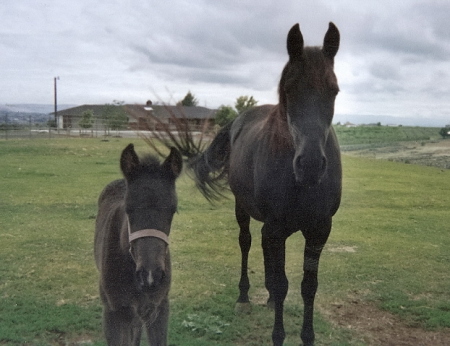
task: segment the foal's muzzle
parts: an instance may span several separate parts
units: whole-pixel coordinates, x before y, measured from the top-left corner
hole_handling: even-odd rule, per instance
[[[164,280],[166,276],[165,271],[161,268],[157,268],[152,271],[148,271],[144,268],[141,268],[136,271],[136,279],[139,291],[150,291],[158,289]]]
[[[163,282],[166,276],[165,269],[165,263],[167,252],[167,246],[164,254],[157,255],[149,260],[148,253],[141,254],[142,257],[134,258],[132,248],[132,243],[142,238],[155,238],[164,243],[168,246],[169,242],[168,236],[164,232],[154,229],[143,229],[135,232],[131,232],[130,224],[128,224],[128,233],[130,248],[130,252],[137,267],[136,269],[135,276],[138,290],[143,291],[147,290],[149,291],[158,289]]]

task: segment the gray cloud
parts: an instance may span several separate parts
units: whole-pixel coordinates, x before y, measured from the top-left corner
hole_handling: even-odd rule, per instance
[[[293,24],[299,22],[307,45],[321,45],[329,21],[334,21],[341,33],[341,47],[336,59],[336,70],[341,86],[336,111],[344,113],[375,112],[403,116],[419,112],[423,117],[449,114],[450,107],[444,97],[450,88],[450,25],[447,17],[450,12],[450,4],[442,1],[424,1],[394,2],[386,0],[367,3],[353,0],[321,1],[260,0],[216,2],[205,1],[136,2],[132,5],[122,0],[96,4],[83,0],[75,2],[48,1],[23,4],[19,1],[4,3],[0,30],[0,68],[2,75],[0,82],[0,103],[52,103],[52,77],[60,75],[60,103],[106,103],[118,98],[128,102],[143,102],[152,91],[163,94],[169,88],[177,97],[191,90],[201,102],[213,106],[230,103],[242,94],[260,95],[260,103],[277,102],[276,87],[283,66],[287,60],[286,35]]]

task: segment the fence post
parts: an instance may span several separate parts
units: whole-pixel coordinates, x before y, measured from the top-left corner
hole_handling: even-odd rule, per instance
[[[31,140],[32,136],[32,118],[30,114],[29,119],[29,128],[30,126],[29,133],[29,137]]]
[[[8,140],[8,114],[5,114],[5,139]]]

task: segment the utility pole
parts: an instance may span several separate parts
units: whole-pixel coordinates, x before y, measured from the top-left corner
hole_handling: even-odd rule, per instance
[[[54,109],[55,125],[58,130],[57,110],[57,80],[59,80],[59,75],[58,77],[54,77]]]

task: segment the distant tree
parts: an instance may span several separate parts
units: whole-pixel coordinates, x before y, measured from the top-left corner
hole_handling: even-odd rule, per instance
[[[47,126],[50,128],[56,128],[56,120],[54,119],[49,119],[47,122]]]
[[[222,127],[228,123],[236,118],[238,114],[231,106],[227,106],[221,105],[215,115],[215,124]]]
[[[215,124],[220,126],[224,126],[229,122],[233,120],[241,113],[255,106],[258,102],[251,96],[241,96],[236,99],[235,108],[230,106],[226,106],[222,105],[218,110],[215,116]]]
[[[197,106],[198,102],[198,101],[190,91],[189,91],[184,98],[184,99],[180,101],[180,104],[183,106]]]
[[[237,98],[235,105],[235,107],[238,113],[241,113],[249,109],[255,107],[258,102],[253,97],[253,96],[241,96]]]
[[[89,110],[91,109],[85,111],[81,114],[81,118],[78,124],[84,130],[92,128],[94,123],[94,114],[93,110]]]
[[[441,128],[439,132],[440,135],[445,139],[449,137],[450,137],[450,128]]]
[[[124,102],[122,101],[118,101],[114,100],[112,104],[107,104],[103,107],[102,118],[105,128],[105,132],[108,136],[111,130],[119,131],[124,128],[128,121],[127,115],[123,106]]]

